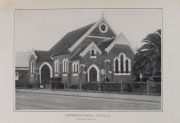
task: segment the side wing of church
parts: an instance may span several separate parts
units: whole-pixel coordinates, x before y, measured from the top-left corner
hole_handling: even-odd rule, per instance
[[[103,17],[96,22],[80,28],[75,30],[68,33],[57,43],[48,51],[44,51],[32,50],[29,62],[30,69],[29,80],[32,84],[33,83],[40,86],[37,87],[48,88],[50,87],[50,79],[53,78],[57,79],[63,83],[65,83],[69,86],[74,85],[79,85],[80,83],[91,82],[112,82],[131,81],[132,77],[131,72],[131,66],[136,52],[131,46],[126,38],[122,32],[118,36],[113,30],[104,17]]]

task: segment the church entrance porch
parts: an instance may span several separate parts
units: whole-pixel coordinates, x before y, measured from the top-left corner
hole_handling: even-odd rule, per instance
[[[88,69],[87,71],[88,75],[88,82],[98,82],[99,80],[99,78],[100,74],[99,76],[100,72],[100,71],[98,67],[94,64],[92,64]]]
[[[39,76],[40,82],[40,88],[50,88],[50,78],[52,78],[53,72],[52,74],[52,69],[51,65],[47,62],[45,62],[41,64],[39,68],[39,72],[40,78]]]
[[[43,88],[49,88],[50,86],[50,70],[48,66],[46,65],[44,65],[41,70],[41,83],[40,87]]]

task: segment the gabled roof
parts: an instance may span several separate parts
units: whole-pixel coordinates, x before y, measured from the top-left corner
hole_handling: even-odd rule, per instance
[[[76,47],[78,48],[73,51],[70,59],[72,60],[79,59],[80,58],[79,54],[84,51],[87,47],[89,45],[93,42],[97,45],[103,41],[104,40],[106,39],[100,38],[101,39],[97,38],[86,37],[83,42],[82,42],[80,47]]]
[[[98,47],[93,41],[91,44],[87,46],[85,50],[81,53],[80,52],[80,56],[84,57],[83,56],[92,48],[95,48],[99,53],[100,55],[102,53],[100,49]]]
[[[136,52],[133,47],[131,45],[127,39],[122,32],[109,46],[104,50],[108,52],[107,53],[113,48],[115,44],[129,45],[128,46],[130,47],[134,54],[136,54],[137,50]]]
[[[114,32],[116,31],[113,31],[113,30],[104,17],[101,17],[97,22],[93,24],[91,28],[90,27],[88,31],[87,29],[87,31],[78,41],[74,42],[74,43],[71,47],[70,46],[68,50],[71,52],[83,41],[84,41],[85,38],[97,27],[100,23],[104,21],[113,32],[115,35],[116,36],[118,35]]]
[[[73,55],[72,55],[70,59],[73,60],[79,59],[80,57],[80,55],[79,55],[83,50],[84,49],[86,48],[84,47],[79,48]]]
[[[115,38],[110,38],[112,39],[105,40],[99,44],[98,45],[99,49],[103,52],[105,52],[105,48],[106,48],[113,42]]]
[[[36,54],[38,60],[52,60],[50,56],[51,56],[51,52],[47,51],[41,51],[35,50],[35,54]]]
[[[73,45],[75,44],[75,42],[81,38],[94,24],[93,22],[92,24],[85,26],[81,28],[75,30],[68,33],[57,43],[49,50],[52,54],[52,56],[60,55],[62,54],[66,54],[68,53],[68,49]]]
[[[30,53],[28,52],[23,52],[17,51],[15,55],[15,67],[29,67],[29,63]]]

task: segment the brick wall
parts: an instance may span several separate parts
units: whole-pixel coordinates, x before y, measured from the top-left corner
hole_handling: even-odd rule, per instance
[[[112,30],[108,27],[108,31],[106,33],[102,33],[99,29],[99,24],[91,33],[90,35],[92,36],[96,36],[109,37],[115,37],[115,35]],[[106,23],[104,21],[101,23]],[[106,25],[108,26],[107,23]]]
[[[125,46],[120,44],[116,44],[109,52],[106,57],[106,58],[111,60],[111,63],[108,65],[112,67],[111,68],[112,73],[113,74],[109,75],[111,79],[111,81],[120,82],[121,80],[124,81],[131,81],[133,77],[132,77],[130,72],[130,75],[115,75],[114,72],[115,74],[114,67],[114,59],[115,57],[119,57],[120,52],[121,53],[124,53],[131,61],[132,62],[134,58],[134,54],[130,47],[127,45]],[[131,64],[132,66],[132,63]]]

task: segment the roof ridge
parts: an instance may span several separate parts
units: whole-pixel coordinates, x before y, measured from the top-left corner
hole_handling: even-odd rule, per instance
[[[76,54],[77,53],[83,48],[79,48],[70,58],[71,60]]]
[[[80,30],[87,27],[91,25],[93,25],[97,22],[93,22],[93,23],[83,26],[79,28],[77,28],[73,30],[66,33],[67,34],[75,31]]]
[[[65,34],[51,49],[48,50],[53,54],[50,56],[53,56],[57,55],[64,54],[68,53],[69,46],[70,48],[75,42],[79,40],[82,36],[83,35],[95,24],[93,23],[91,24],[89,24],[80,28],[76,29]]]
[[[117,37],[113,37],[109,39],[104,39],[103,41],[96,45],[98,45],[98,46],[102,43],[104,43],[108,41],[112,41],[111,40],[116,38]]]

